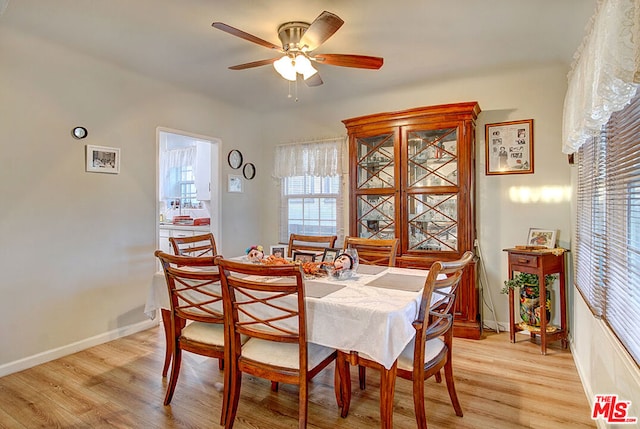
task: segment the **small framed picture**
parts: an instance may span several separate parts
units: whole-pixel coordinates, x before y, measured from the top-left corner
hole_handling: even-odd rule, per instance
[[[120,149],[118,148],[104,147],[100,146],[86,145],[86,172],[92,172],[103,173],[118,174],[120,170]]]
[[[233,193],[242,193],[243,191],[243,181],[242,176],[238,175],[230,175],[232,174],[228,175],[228,192]]]
[[[530,228],[529,231],[527,241],[527,245],[536,246],[543,246],[547,248],[556,248],[556,230],[549,230],[534,228]]]
[[[317,254],[313,253],[294,251],[293,254],[293,258],[292,256],[293,261],[310,262],[315,262],[316,255]]]
[[[270,246],[270,255],[272,255],[276,257],[285,258],[287,255],[288,245],[274,245]]]
[[[324,252],[322,256],[322,262],[325,262],[332,263],[340,252],[340,249],[336,248],[325,248]]]

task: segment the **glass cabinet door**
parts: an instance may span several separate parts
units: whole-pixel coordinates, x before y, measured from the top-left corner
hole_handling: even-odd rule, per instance
[[[366,238],[385,239],[391,239],[395,238],[395,224],[394,220],[395,212],[395,202],[394,195],[375,195],[367,194],[367,195],[357,195],[357,211],[358,215],[357,226],[357,231],[358,237]]]
[[[377,188],[392,189],[396,187],[395,179],[394,140],[394,132],[367,137],[358,137],[356,141],[357,153],[357,165],[356,169],[358,189],[373,189]]]
[[[448,251],[456,252],[458,247],[458,236],[457,232],[458,220],[458,203],[457,194],[410,194],[408,202],[409,237],[408,250]]]
[[[457,127],[430,130],[407,130],[407,189],[413,191],[407,193],[406,205],[408,224],[408,237],[407,250],[458,252],[458,154],[458,132]]]
[[[397,162],[395,155],[396,131],[391,130],[368,136],[357,136],[356,141],[356,147],[357,161],[356,165],[357,187],[355,205],[357,215],[356,224],[356,232],[359,237],[381,239],[395,238],[395,221],[396,205],[394,192],[398,185],[396,181],[396,170]]]
[[[408,187],[453,186],[458,186],[457,127],[452,128],[418,131],[407,131],[408,169]]]

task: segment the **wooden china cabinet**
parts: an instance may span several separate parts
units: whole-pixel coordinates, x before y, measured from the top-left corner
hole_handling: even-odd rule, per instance
[[[460,258],[465,251],[473,249],[476,236],[474,203],[475,151],[475,121],[481,109],[476,101],[463,103],[417,108],[403,111],[370,115],[343,120],[349,134],[350,192],[350,235],[378,239],[399,238],[397,266],[427,268],[436,260],[452,260]],[[468,338],[480,338],[482,331],[478,302],[479,298],[476,283],[476,265],[474,261],[465,272],[457,297],[454,335]]]

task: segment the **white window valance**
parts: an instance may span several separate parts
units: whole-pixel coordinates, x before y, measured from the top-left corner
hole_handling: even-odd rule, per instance
[[[611,114],[624,108],[634,96],[640,83],[640,0],[599,0],[589,30],[575,56],[573,65],[568,77],[568,88],[564,105],[563,130],[563,153],[573,153],[588,139],[598,134],[602,126],[608,122]]]
[[[319,177],[342,175],[344,170],[343,165],[343,155],[346,137],[336,137],[336,138],[282,145],[276,146],[274,170],[273,176],[278,179],[287,177],[302,176],[307,175]]]

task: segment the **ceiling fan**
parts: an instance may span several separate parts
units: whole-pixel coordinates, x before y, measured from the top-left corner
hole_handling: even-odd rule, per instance
[[[383,64],[383,58],[370,56],[346,54],[314,54],[313,52],[327,40],[344,24],[343,20],[333,13],[324,11],[310,24],[306,22],[287,22],[279,26],[277,34],[283,46],[279,46],[221,22],[214,22],[212,26],[227,33],[276,51],[283,54],[277,57],[228,67],[232,70],[240,70],[272,64],[278,73],[284,78],[290,81],[296,81],[298,73],[302,75],[305,83],[309,86],[317,86],[323,83],[317,71],[313,66],[311,62],[336,66],[369,69],[380,69]]]

